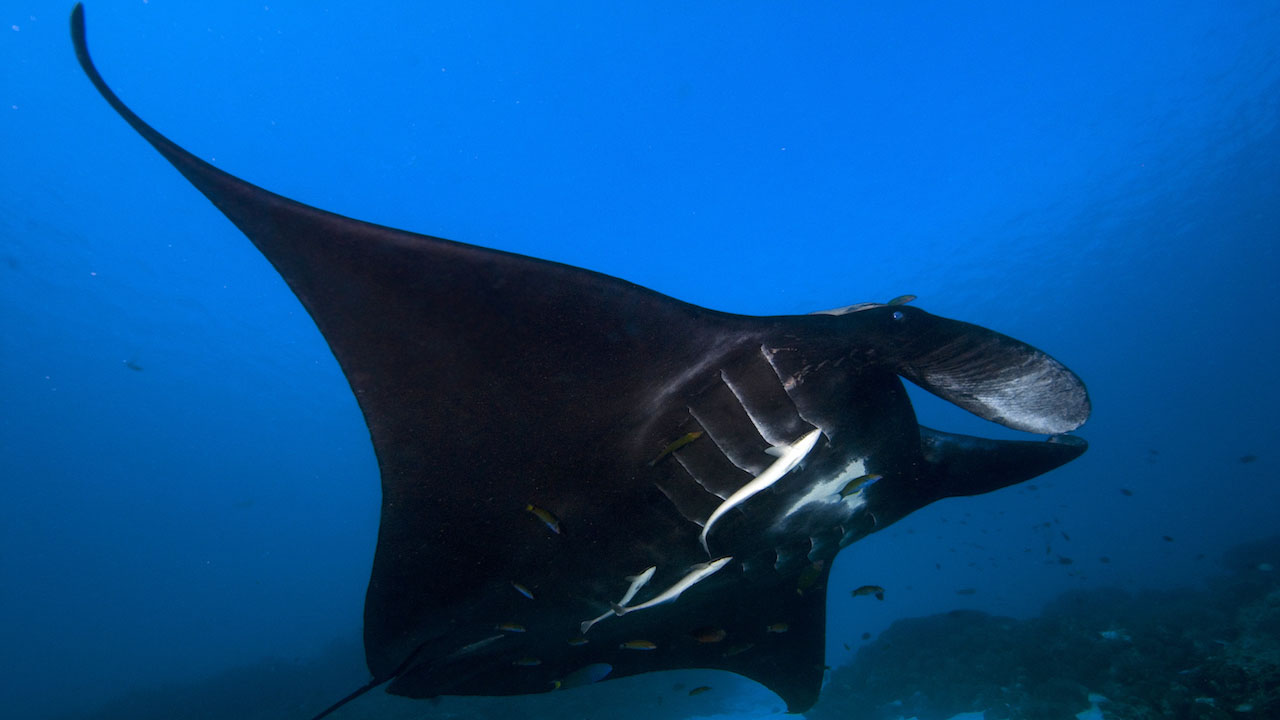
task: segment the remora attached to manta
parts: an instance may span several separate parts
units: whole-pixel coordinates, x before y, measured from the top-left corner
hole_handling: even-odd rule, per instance
[[[81,5],[70,18],[75,49],[84,71],[109,104],[250,239],[276,268],[313,318],[350,383],[368,425],[382,475],[382,515],[364,615],[364,642],[371,681],[320,715],[381,684],[402,696],[523,694],[671,668],[717,668],[754,678],[780,695],[794,713],[814,704],[823,678],[826,578],[837,550],[940,498],[987,492],[1037,476],[1080,456],[1087,444],[1066,434],[1086,421],[1091,408],[1083,382],[1058,362],[1031,346],[984,328],[894,304],[866,304],[805,316],[748,317],[701,308],[596,272],[356,221],[286,199],[225,173],[178,147],[140,119],[110,90],[89,59]],[[919,426],[900,377],[1007,428],[1054,436],[1047,441],[1000,441],[955,435]],[[879,480],[842,493],[853,479],[873,474]]]

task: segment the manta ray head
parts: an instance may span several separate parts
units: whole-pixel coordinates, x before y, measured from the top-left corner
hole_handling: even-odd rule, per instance
[[[1087,420],[1091,408],[1083,382],[1052,357],[1024,343],[979,326],[939,317],[914,307],[865,303],[811,316],[809,333],[763,333],[735,355],[724,357],[697,392],[688,392],[689,426],[699,438],[673,451],[660,485],[689,519],[702,525],[701,539],[710,554],[730,553],[749,566],[772,565],[774,570],[830,561],[840,548],[942,497],[987,492],[1034,477],[1076,457],[1087,447],[1083,440],[1065,434]],[[900,377],[984,418],[1018,430],[1053,436],[1047,441],[996,441],[941,432],[919,425]]]

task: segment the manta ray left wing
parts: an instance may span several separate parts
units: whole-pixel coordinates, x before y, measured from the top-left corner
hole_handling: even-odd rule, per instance
[[[530,693],[655,670],[704,667],[736,671],[770,686],[796,712],[813,704],[822,680],[825,581],[837,549],[940,497],[994,489],[1055,467],[1083,453],[1083,442],[978,443],[918,427],[899,375],[981,415],[1018,429],[1061,434],[1083,423],[1090,409],[1082,382],[1049,356],[1009,337],[913,309],[874,304],[834,315],[748,317],[707,310],[600,273],[357,221],[291,201],[225,173],[185,151],[141,120],[108,87],[88,57],[81,6],[72,13],[72,38],[83,70],[110,105],[246,235],[271,262],[316,322],[353,389],[368,425],[382,476],[382,516],[365,609],[365,650],[373,681],[323,714],[379,683],[404,696]]]

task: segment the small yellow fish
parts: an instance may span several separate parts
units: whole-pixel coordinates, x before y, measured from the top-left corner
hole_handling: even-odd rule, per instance
[[[520,667],[530,667],[537,666],[542,664],[540,659],[532,657],[524,657],[513,661],[512,665]]]
[[[700,643],[707,644],[717,643],[721,641],[726,637],[726,633],[723,629],[716,627],[703,627],[695,630],[690,633],[695,640]]]
[[[888,301],[887,305],[893,306],[902,305],[909,303],[916,299],[918,296],[911,294],[905,294],[895,297]]]
[[[519,593],[525,597],[532,600],[534,596],[530,590],[522,584],[512,581],[511,586]]]
[[[874,595],[879,600],[884,601],[885,588],[874,585],[865,585],[857,588],[850,592],[853,597],[869,595]]]
[[[765,628],[768,633],[774,633],[779,634],[787,632],[789,628],[788,624],[784,622],[780,622],[769,625]]]
[[[653,650],[658,647],[655,643],[645,640],[633,640],[631,641],[624,642],[619,645],[619,649],[642,650]]]
[[[858,491],[864,487],[870,486],[882,478],[880,474],[865,474],[848,482],[839,492],[840,497],[844,498]]]
[[[527,503],[525,510],[531,513],[541,520],[550,530],[557,534],[561,534],[560,525],[560,521],[551,513],[544,509]]]
[[[813,562],[802,570],[798,577],[797,584],[797,593],[803,595],[812,588],[821,576],[825,566],[825,562],[820,560]]]
[[[699,430],[690,432],[671,442],[652,460],[647,465],[653,466],[665,457],[675,451],[693,442],[702,436],[704,432]]]
[[[553,689],[566,689],[588,685],[598,682],[606,677],[612,672],[613,666],[606,663],[593,663],[576,670],[559,679],[551,682]]]
[[[567,641],[568,645],[576,647],[585,645],[590,641],[584,636],[581,635],[571,638]]]
[[[512,622],[505,622],[496,626],[495,629],[502,631],[517,633],[522,633],[526,632],[526,628],[522,625]]]
[[[699,695],[712,690],[711,686],[700,686],[689,690],[688,695],[692,697],[693,696]]]

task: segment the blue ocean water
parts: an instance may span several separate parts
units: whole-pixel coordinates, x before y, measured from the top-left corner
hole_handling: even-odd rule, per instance
[[[1192,587],[1216,575],[1223,550],[1276,532],[1280,336],[1280,8],[1266,1],[1058,5],[1031,3],[784,5],[757,3],[586,4],[98,1],[88,3],[89,40],[99,67],[122,98],[163,133],[226,170],[291,198],[365,220],[587,267],[711,308],[747,314],[792,314],[914,293],[925,310],[994,328],[1047,350],[1086,379],[1094,404],[1086,456],[1025,486],[934,505],[842,552],[830,584],[827,663],[838,668],[895,620],[965,608],[1025,618],[1067,589]],[[78,70],[67,33],[68,2],[8,3],[0,13],[0,517],[0,705],[19,718],[85,713],[125,697],[239,677],[245,706],[321,708],[365,680],[357,639],[378,519],[377,470],[361,415],[326,345],[297,301],[251,245],[108,108]],[[782,704],[758,686],[715,673],[716,694],[669,693],[673,683],[703,684],[684,675],[634,678],[589,688],[595,707],[644,708],[661,717],[770,715]],[[558,698],[391,704],[395,712],[443,715],[485,709],[560,716]],[[1015,436],[922,393],[913,394],[922,422],[961,433]],[[304,666],[320,657],[328,670],[290,684],[250,681],[263,667]],[[884,603],[849,597],[847,589],[872,582],[888,589]]]

